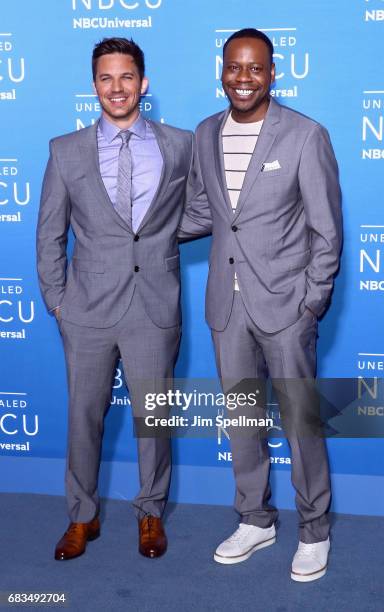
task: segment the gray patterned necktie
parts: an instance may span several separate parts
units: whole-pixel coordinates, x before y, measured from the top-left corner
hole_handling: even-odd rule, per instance
[[[122,144],[120,149],[118,163],[118,168],[117,185],[115,207],[116,212],[131,226],[131,221],[132,217],[131,212],[132,200],[131,202],[132,179],[132,160],[129,148],[129,142],[132,132],[128,131],[123,131],[118,134],[122,140]]]

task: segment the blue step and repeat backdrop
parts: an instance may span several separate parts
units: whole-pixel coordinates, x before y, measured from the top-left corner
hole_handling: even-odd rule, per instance
[[[278,101],[317,119],[329,129],[339,163],[343,195],[345,235],[342,263],[329,312],[320,324],[319,353],[319,376],[370,378],[368,399],[352,404],[357,431],[373,431],[371,424],[383,424],[384,408],[378,397],[384,367],[383,278],[384,234],[383,187],[384,81],[382,63],[384,44],[384,0],[373,0],[243,0],[2,0],[0,30],[0,104],[1,118],[0,169],[0,491],[62,494],[66,435],[66,376],[61,342],[55,322],[46,312],[38,288],[35,266],[35,231],[41,183],[48,154],[48,142],[51,137],[93,124],[101,110],[92,88],[90,57],[94,44],[106,36],[132,36],[145,50],[150,89],[141,102],[142,111],[151,118],[192,130],[205,117],[227,106],[220,82],[222,46],[226,38],[238,28],[256,27],[266,32],[274,42],[277,78],[273,94]],[[333,509],[340,512],[384,514],[384,445],[382,437],[357,437],[328,439],[334,491]],[[231,459],[226,432],[220,431],[211,439],[174,439],[174,468],[171,498],[183,502],[232,504],[233,494]],[[210,333],[204,322],[204,297],[209,239],[182,246],[183,286],[183,339],[176,375],[183,378],[216,377]],[[137,488],[136,455],[128,397],[120,369],[116,375],[111,408],[106,419],[101,484],[103,495],[129,500]],[[274,499],[281,507],[293,508],[289,452],[285,439],[270,439]]]

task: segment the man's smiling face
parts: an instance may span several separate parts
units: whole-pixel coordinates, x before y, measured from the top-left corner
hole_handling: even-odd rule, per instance
[[[148,82],[146,78],[141,79],[139,71],[131,55],[120,53],[105,54],[98,58],[94,86],[100,102],[103,111],[103,115],[108,119],[123,129],[129,127],[135,120],[139,113],[139,108],[140,96],[147,90]]]
[[[269,91],[275,77],[275,65],[271,63],[270,52],[264,41],[256,38],[239,38],[231,41],[226,48],[223,61],[222,82],[223,88],[231,103],[233,120],[240,122],[255,122],[264,118],[269,104]]]

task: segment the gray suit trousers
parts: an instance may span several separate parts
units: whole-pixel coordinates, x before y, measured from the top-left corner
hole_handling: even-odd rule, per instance
[[[245,379],[263,380],[270,375],[280,406],[284,429],[291,449],[292,461],[292,482],[296,491],[296,504],[299,515],[300,541],[308,543],[326,540],[329,533],[329,523],[327,515],[331,497],[328,461],[324,439],[320,436],[310,434],[314,430],[306,427],[308,420],[312,425],[316,420],[317,405],[312,392],[316,368],[316,354],[317,320],[307,308],[294,324],[276,333],[266,333],[256,326],[246,310],[240,292],[235,292],[231,315],[227,327],[222,331],[212,331],[218,369],[224,390]],[[246,434],[236,431],[234,427],[230,432],[233,465],[236,482],[235,508],[240,513],[242,522],[265,528],[273,524],[277,518],[277,510],[269,504],[270,494],[269,478],[270,464],[267,440],[258,429]],[[253,414],[248,412],[248,416],[261,418],[256,407]]]
[[[60,320],[60,329],[63,339],[67,368],[69,395],[69,410],[66,489],[68,508],[71,522],[89,522],[99,513],[98,479],[104,416],[111,400],[111,392],[117,359],[121,357],[135,417],[143,415],[143,381],[153,380],[156,393],[161,390],[158,385],[166,384],[166,379],[171,379],[178,352],[180,339],[180,327],[162,328],[155,325],[146,313],[137,288],[128,310],[118,323],[108,328],[95,328],[79,326],[64,320]],[[133,502],[136,514],[140,518],[147,513],[161,517],[168,494],[171,470],[170,440],[165,437],[139,437],[137,442],[140,479],[140,490]],[[150,390],[146,381],[145,391]]]

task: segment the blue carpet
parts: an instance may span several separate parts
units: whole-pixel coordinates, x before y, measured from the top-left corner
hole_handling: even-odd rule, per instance
[[[230,508],[198,505],[168,505],[165,522],[169,543],[168,553],[160,559],[148,560],[137,553],[137,525],[128,502],[104,500],[102,512],[102,535],[97,541],[89,543],[85,555],[65,563],[53,560],[54,545],[67,527],[64,499],[59,497],[32,495],[0,494],[1,544],[0,591],[66,592],[69,602],[67,609],[85,611],[189,612],[193,610],[227,612],[249,611],[278,612],[320,611],[325,612],[378,612],[384,609],[384,590],[383,581],[384,559],[383,547],[384,518],[333,514],[332,547],[328,572],[325,577],[313,583],[299,584],[290,579],[290,564],[297,545],[297,517],[293,511],[281,511],[277,544],[256,553],[247,561],[234,566],[221,566],[212,560],[214,548],[236,528],[236,515]]]

